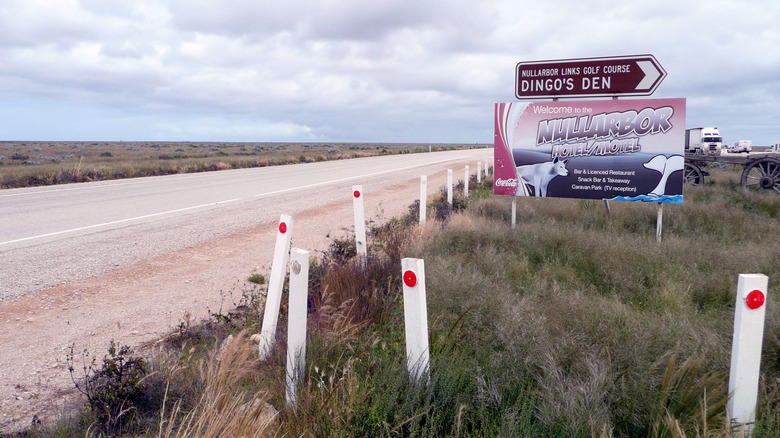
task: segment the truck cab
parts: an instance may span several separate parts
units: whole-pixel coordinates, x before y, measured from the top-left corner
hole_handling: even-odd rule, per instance
[[[702,134],[702,138],[701,143],[705,154],[719,154],[723,151],[722,142],[722,138],[717,127],[712,128],[703,128]]]
[[[723,152],[722,138],[717,127],[702,127],[698,128],[686,129],[685,136],[685,150],[692,153],[703,154],[719,155]]]

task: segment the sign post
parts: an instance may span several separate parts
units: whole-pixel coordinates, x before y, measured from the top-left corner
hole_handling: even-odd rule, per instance
[[[355,231],[356,249],[357,255],[365,257],[367,253],[367,248],[366,231],[363,194],[362,185],[352,186],[353,192],[353,203],[355,227]]]
[[[287,358],[286,391],[286,400],[287,406],[295,406],[297,398],[297,389],[304,376],[306,357],[307,300],[308,296],[309,252],[298,248],[292,248],[291,253],[289,290]]]
[[[274,256],[265,306],[259,346],[259,357],[264,360],[268,355],[275,341],[276,330],[277,326],[281,302],[283,285],[286,274],[290,251],[293,220],[292,216],[283,213],[280,218],[274,252]]]
[[[651,99],[618,102],[619,96],[650,96],[666,77],[666,72],[652,54],[638,55],[521,62],[516,65],[515,97],[519,99],[552,99],[552,103],[533,102],[525,104],[499,103],[495,105],[494,193],[515,196],[565,197],[583,199],[603,199],[609,215],[610,209],[609,200],[658,202],[657,241],[661,243],[663,203],[682,203],[684,156],[682,136],[685,128],[685,99]],[[560,102],[561,98],[612,97],[612,101]]]
[[[404,304],[405,336],[408,372],[411,380],[416,383],[420,383],[423,377],[430,382],[430,365],[428,331],[426,292],[424,263],[423,259],[405,258],[402,261],[403,296]]]
[[[467,164],[465,167],[464,193],[464,197],[468,199],[469,193],[469,167]]]
[[[746,427],[748,434],[755,420],[764,324],[766,309],[765,303],[768,287],[768,276],[761,274],[739,274],[735,310],[734,330],[728,392],[732,394],[727,403],[727,413],[732,426]]]

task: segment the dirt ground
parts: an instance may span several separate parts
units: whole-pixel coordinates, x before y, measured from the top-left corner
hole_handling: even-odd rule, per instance
[[[85,349],[100,359],[105,355],[110,341],[133,347],[159,339],[186,319],[197,321],[208,316],[209,311],[230,310],[248,286],[246,280],[253,272],[269,275],[276,233],[276,222],[266,223],[208,243],[167,254],[97,277],[53,288],[10,302],[0,304],[0,332],[3,338],[0,353],[0,432],[13,432],[28,427],[35,417],[45,424],[50,424],[73,410],[80,400],[65,364],[72,345],[78,353]],[[351,199],[300,213],[294,219],[293,246],[308,250],[314,255],[327,248],[331,238],[344,236],[353,219]],[[419,182],[414,181],[366,196],[366,218],[381,222],[406,211],[409,204],[419,197]],[[429,197],[446,183],[446,172],[429,176]]]

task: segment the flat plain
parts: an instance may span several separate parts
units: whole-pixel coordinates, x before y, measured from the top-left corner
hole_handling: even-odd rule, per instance
[[[69,141],[2,141],[0,145],[0,189],[117,179],[138,177],[279,165],[365,157],[379,155],[473,148],[475,144],[381,143],[337,143],[229,142],[139,142]]]

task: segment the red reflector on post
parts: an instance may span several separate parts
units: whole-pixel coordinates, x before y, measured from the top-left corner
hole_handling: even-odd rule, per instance
[[[746,299],[746,303],[747,307],[754,310],[759,308],[764,304],[765,300],[764,293],[759,290],[753,290],[747,294]]]
[[[287,227],[286,223],[282,222],[279,225],[279,232],[283,234],[286,233],[287,229]]]
[[[361,194],[360,195],[360,191],[356,190],[353,193],[353,195],[355,198],[359,198]]]
[[[409,270],[404,273],[403,278],[404,283],[409,287],[414,287],[417,283],[417,279],[416,275],[413,271]]]

